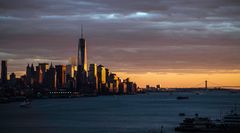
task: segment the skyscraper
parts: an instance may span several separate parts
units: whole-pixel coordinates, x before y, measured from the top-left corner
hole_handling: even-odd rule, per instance
[[[106,78],[106,87],[107,91],[106,89],[107,93],[109,91],[110,83],[110,70],[107,68],[105,68]]]
[[[78,63],[77,68],[77,80],[76,82],[77,90],[79,90],[79,92],[83,94],[83,93],[88,92],[88,86],[87,88],[88,83],[87,78],[87,70],[88,72],[87,63],[87,55],[86,42],[84,38],[83,37],[83,30],[81,27],[81,38],[79,39],[78,48],[78,52],[77,65]]]
[[[33,85],[36,80],[35,79],[35,72],[33,64],[32,64],[30,68],[31,70],[31,85]]]
[[[98,82],[98,91],[101,95],[102,94],[106,92],[106,70],[104,66],[103,65],[99,65],[97,68],[97,72]]]
[[[11,87],[15,87],[16,83],[16,77],[15,73],[11,73],[10,76],[9,84]]]
[[[63,89],[66,81],[66,66],[64,65],[57,65],[55,66],[56,72],[56,85],[57,89]]]
[[[89,86],[91,90],[93,93],[97,93],[98,89],[98,84],[97,69],[97,65],[95,64],[90,64],[88,76]]]
[[[113,85],[111,89],[113,90],[108,90],[112,93],[118,93],[119,91],[119,79],[116,74],[112,73],[110,74],[109,83],[113,83],[111,84]]]
[[[86,45],[86,41],[83,37],[83,30],[81,27],[81,38],[79,39],[78,48],[78,66],[80,65],[82,66],[82,70],[87,73],[88,69],[87,64],[87,52]]]
[[[56,91],[55,82],[56,81],[55,76],[55,69],[52,64],[52,62],[50,66],[50,67],[47,72],[48,74],[47,73],[48,77],[47,75],[48,79],[47,77],[48,81],[48,85],[49,87],[52,91]]]
[[[46,82],[46,73],[48,69],[49,65],[48,63],[39,63],[39,83],[42,84],[46,84],[47,80]]]
[[[72,78],[74,77],[75,66],[74,66],[70,64],[68,65],[66,65],[66,76],[68,76]]]
[[[75,75],[75,71],[76,67],[74,65],[70,64],[68,65],[66,65],[66,87],[68,90],[69,91],[76,91],[74,90],[75,86],[75,79],[74,81]]]
[[[26,75],[27,81],[27,85],[30,85],[31,83],[31,66],[30,68],[29,63],[26,68]]]
[[[6,60],[2,60],[1,65],[1,78],[2,84],[6,84],[7,82],[7,61]]]

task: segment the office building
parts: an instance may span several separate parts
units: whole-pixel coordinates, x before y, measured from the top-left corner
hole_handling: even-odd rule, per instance
[[[9,84],[11,87],[15,87],[16,85],[16,77],[15,73],[11,73],[10,76]]]
[[[56,79],[55,72],[56,74],[55,69],[52,64],[52,62],[47,72],[48,86],[49,87],[51,91],[56,91]]]
[[[48,69],[49,66],[48,63],[39,63],[39,71],[37,72],[39,72],[38,76],[39,76],[38,80],[39,84],[46,84],[47,83],[47,79],[46,75],[47,77],[46,73]]]
[[[83,37],[83,32],[81,28],[81,38],[79,39],[78,48],[78,67],[79,65],[82,66],[80,70],[84,71],[83,75],[84,74],[86,74],[85,76],[87,77],[87,73],[88,69],[87,64],[87,54],[86,41]]]
[[[103,65],[99,65],[97,68],[97,71],[98,75],[97,73],[98,79],[98,93],[102,94],[106,93],[106,70],[104,66]]]
[[[29,63],[26,68],[26,75],[27,85],[30,86],[31,84],[31,66],[30,68]]]
[[[119,93],[119,79],[116,74],[112,73],[111,73],[109,77],[111,77],[109,79],[110,85],[112,85],[110,89],[109,90],[110,93],[117,94]]]
[[[69,77],[74,78],[75,66],[70,64],[68,65],[66,65],[66,77]]]
[[[57,65],[55,66],[56,72],[56,86],[57,90],[62,89],[64,88],[66,80],[66,66],[64,65]]]
[[[87,76],[88,78],[87,74],[88,70],[87,61],[87,54],[86,41],[83,37],[83,31],[81,27],[81,39],[80,37],[78,45],[77,60],[77,68],[76,83],[76,87],[78,91],[82,94],[86,92],[88,92],[88,81]]]
[[[127,83],[125,82],[120,82],[119,85],[119,94],[127,94]]]
[[[2,84],[7,84],[7,61],[6,60],[2,60],[1,65],[1,80]]]
[[[98,75],[97,70],[97,65],[95,64],[90,64],[88,76],[89,86],[93,93],[97,93],[98,89],[98,78],[97,73]]]

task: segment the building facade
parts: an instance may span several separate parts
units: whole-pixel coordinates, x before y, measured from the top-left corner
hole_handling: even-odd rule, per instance
[[[7,84],[7,61],[6,60],[2,60],[1,65],[1,80],[2,84]]]

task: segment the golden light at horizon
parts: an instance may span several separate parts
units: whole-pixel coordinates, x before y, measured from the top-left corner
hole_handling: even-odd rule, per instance
[[[203,73],[199,74],[193,73],[163,73],[165,74],[158,73],[154,73],[152,72],[135,74],[123,72],[116,72],[120,77],[125,78],[130,77],[131,81],[133,81],[137,83],[139,87],[145,87],[146,85],[155,86],[158,84],[161,84],[163,88],[164,87],[170,88],[173,87],[204,87],[204,81],[207,80],[209,81],[209,86],[240,86],[240,73],[217,73],[211,74]]]
[[[161,73],[154,72],[140,73],[133,74],[131,71],[131,73],[123,72],[115,72],[120,78],[124,79],[129,77],[131,81],[132,81],[136,82],[139,87],[145,87],[146,85],[155,86],[160,83],[162,87],[170,88],[175,87],[179,88],[182,87],[204,87],[204,81],[207,80],[209,81],[209,86],[240,86],[240,73],[236,72],[237,73],[215,73],[211,74],[205,73],[179,73],[175,72]],[[25,71],[17,71],[15,72],[17,76],[18,77],[25,74]]]

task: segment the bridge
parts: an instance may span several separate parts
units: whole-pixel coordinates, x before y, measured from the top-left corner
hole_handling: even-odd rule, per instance
[[[217,83],[215,83],[211,81],[206,80],[193,86],[193,88],[197,88],[212,89],[217,89],[215,88],[222,89],[236,89],[236,88],[240,89],[240,86],[234,86],[228,85],[224,85]]]

